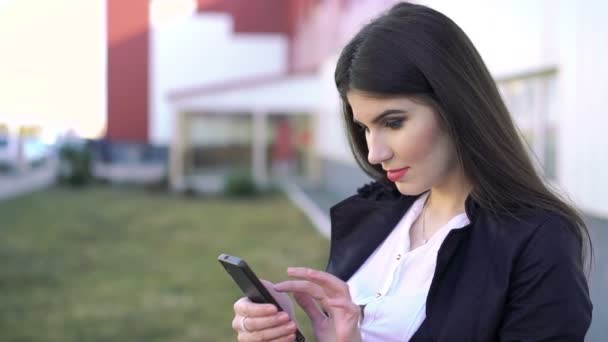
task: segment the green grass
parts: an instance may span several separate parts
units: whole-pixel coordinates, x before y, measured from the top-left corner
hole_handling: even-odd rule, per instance
[[[232,303],[242,295],[216,260],[220,253],[225,252],[246,258],[260,277],[275,281],[284,280],[286,267],[294,265],[324,268],[329,242],[318,235],[305,216],[281,194],[250,200],[208,199],[185,198],[136,190],[94,187],[83,190],[56,188],[0,203],[0,341],[236,341],[235,335],[231,329]],[[307,321],[300,310],[298,317],[306,335],[312,337]]]

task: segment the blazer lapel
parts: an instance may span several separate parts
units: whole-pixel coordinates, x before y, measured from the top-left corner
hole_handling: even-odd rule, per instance
[[[375,201],[358,196],[354,196],[331,208],[330,213],[332,225],[332,238],[329,261],[327,271],[337,276],[344,281],[348,280],[391,232],[407,210],[419,196],[401,196],[393,200]]]
[[[438,252],[435,273],[426,299],[433,297],[450,262],[461,244],[470,234],[470,230],[473,225],[478,219],[478,212],[479,206],[470,194],[465,201],[465,211],[470,222],[468,226],[455,230],[451,231],[445,239]],[[430,315],[429,304],[427,299],[427,316]]]
[[[470,240],[472,226],[477,223],[479,205],[473,200],[472,196],[468,196],[465,202],[465,210],[470,222],[469,225],[459,229],[453,230],[447,235],[438,252],[435,272],[427,295],[426,308],[426,318],[417,331],[410,340],[411,342],[433,341],[437,340],[449,312],[449,305],[436,305],[436,296],[441,284],[445,286],[451,286],[455,285],[445,281],[448,269],[452,268],[452,272],[459,272],[458,269],[463,265],[457,265],[462,262],[456,258],[458,250]],[[474,286],[483,286],[479,283]],[[475,291],[473,293],[480,293]]]

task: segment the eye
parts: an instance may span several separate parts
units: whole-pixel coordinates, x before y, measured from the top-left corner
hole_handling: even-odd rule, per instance
[[[404,119],[400,118],[396,119],[390,119],[386,121],[385,120],[384,126],[391,129],[398,129],[402,127],[403,125]]]

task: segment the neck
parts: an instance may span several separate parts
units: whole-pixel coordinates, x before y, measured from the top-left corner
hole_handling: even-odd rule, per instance
[[[426,210],[434,217],[439,218],[448,219],[465,211],[465,200],[473,188],[462,172],[457,172],[452,176],[447,178],[443,183],[431,188],[431,192],[427,201],[427,206]]]

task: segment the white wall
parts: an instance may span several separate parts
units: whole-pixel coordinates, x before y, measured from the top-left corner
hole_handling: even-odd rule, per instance
[[[345,131],[344,122],[341,115],[341,109],[338,91],[335,86],[334,76],[334,72],[338,57],[338,54],[327,59],[320,70],[321,88],[321,98],[320,107],[315,118],[315,141],[318,151],[320,157],[343,162],[355,165],[355,161],[350,149]]]
[[[174,116],[167,99],[168,93],[174,90],[244,78],[256,75],[264,75],[285,72],[287,64],[287,39],[277,34],[232,34],[232,17],[224,14],[197,14],[152,30],[150,38],[150,111],[149,130],[151,143],[168,144],[174,131]]]
[[[608,218],[608,131],[608,64],[608,23],[605,16],[608,11],[608,2],[599,0],[581,2],[563,0],[559,2],[560,34],[560,109],[560,150],[559,161],[560,181],[574,201],[587,211],[598,216]]]
[[[539,0],[512,0],[508,1],[494,0],[463,0],[459,1],[441,0],[418,1],[439,11],[454,21],[469,37],[481,55],[491,72],[498,77],[504,76],[523,71],[527,71],[555,63],[554,47],[557,37],[552,23],[554,18],[546,9],[553,11],[555,3],[551,1]]]

